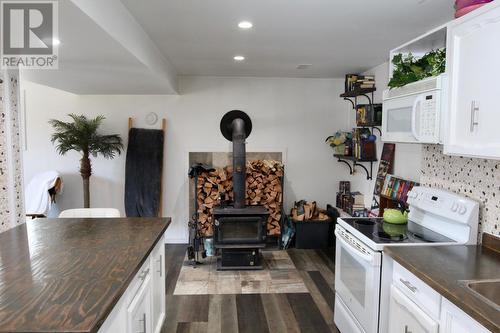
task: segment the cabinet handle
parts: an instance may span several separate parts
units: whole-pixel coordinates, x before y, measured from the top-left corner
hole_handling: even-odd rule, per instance
[[[143,331],[141,332],[137,332],[140,333],[147,333],[146,330],[146,313],[143,313],[143,319],[140,319],[139,322],[142,322],[143,327]]]
[[[140,278],[143,282],[149,273],[149,268],[144,270],[143,270],[140,276],[139,275],[139,280]]]
[[[159,265],[159,270],[157,271],[160,275],[161,278],[162,274],[162,255],[160,255],[160,258],[156,261],[158,262],[160,266]]]
[[[412,333],[412,332],[408,330],[408,325],[405,325],[405,329],[404,333]]]
[[[475,126],[479,125],[478,121],[476,119],[477,112],[479,111],[479,106],[477,105],[477,101],[473,100],[471,103],[471,107],[470,126],[470,132],[473,132]]]
[[[410,282],[401,278],[400,279],[400,280],[408,289],[414,293],[417,291],[417,288],[413,286]]]

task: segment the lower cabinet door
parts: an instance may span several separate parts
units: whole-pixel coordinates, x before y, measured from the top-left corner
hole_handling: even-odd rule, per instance
[[[457,307],[447,300],[443,298],[441,308],[441,328],[440,333],[489,333],[490,331],[485,328],[478,323]]]
[[[430,317],[411,300],[393,285],[391,287],[389,318],[389,333],[438,333],[439,324]]]
[[[165,247],[163,237],[158,243],[155,249],[152,251],[151,260],[152,295],[151,300],[152,312],[152,333],[160,333],[165,317],[165,276]]]
[[[145,278],[144,282],[130,304],[127,310],[128,322],[128,333],[151,333],[151,279],[150,274],[147,274]]]

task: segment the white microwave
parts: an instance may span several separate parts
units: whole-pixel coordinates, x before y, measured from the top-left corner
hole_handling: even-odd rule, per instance
[[[402,87],[384,91],[383,96],[382,141],[391,142],[416,143],[431,143],[435,144],[442,143],[442,139],[443,133],[442,124],[447,106],[446,81],[446,75],[443,74],[438,76],[411,83]]]

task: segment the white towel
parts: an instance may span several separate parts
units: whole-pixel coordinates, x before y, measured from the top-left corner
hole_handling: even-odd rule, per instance
[[[50,209],[52,204],[48,190],[55,186],[57,180],[60,176],[58,172],[54,171],[48,171],[39,174],[32,178],[27,187],[25,194],[26,214],[30,214],[45,215]]]

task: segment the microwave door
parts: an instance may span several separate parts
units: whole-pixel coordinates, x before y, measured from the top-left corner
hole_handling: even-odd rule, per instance
[[[418,141],[413,134],[412,129],[413,117],[416,116],[414,111],[415,101],[415,95],[402,97],[384,101],[383,108],[382,137],[382,141],[395,142],[401,142],[414,143]]]

